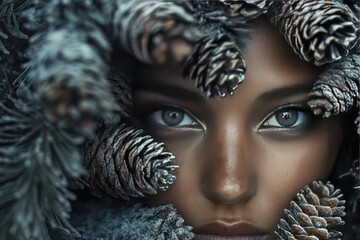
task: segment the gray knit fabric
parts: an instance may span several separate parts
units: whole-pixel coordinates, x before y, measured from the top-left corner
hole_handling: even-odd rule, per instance
[[[92,240],[99,239],[113,240],[124,239],[124,240],[147,239],[165,240],[174,239],[192,239],[195,235],[191,232],[192,227],[185,225],[183,220],[173,207],[172,205],[164,205],[157,207],[147,207],[142,204],[138,203],[131,206],[121,207],[115,208],[102,204],[91,202],[84,205],[82,210],[83,214],[79,213],[72,217],[71,221],[73,225],[78,230],[81,235],[81,239]]]

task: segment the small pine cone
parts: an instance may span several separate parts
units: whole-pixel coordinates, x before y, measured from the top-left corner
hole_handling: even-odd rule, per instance
[[[319,77],[309,95],[310,99],[308,103],[315,115],[322,115],[323,117],[327,117],[348,111],[359,98],[360,65],[360,55],[354,53],[341,60],[341,61],[330,64],[326,67]]]
[[[246,68],[244,58],[240,50],[228,35],[223,33],[215,37],[208,37],[200,41],[192,55],[187,61],[183,69],[183,77],[194,80],[196,85],[205,96],[209,98],[216,96],[220,97],[224,97],[228,95],[232,95],[240,83],[244,80]]]
[[[137,1],[131,0],[125,3],[121,1],[118,4],[113,21],[115,37],[121,44],[128,51],[141,61],[152,64],[162,64],[166,62],[182,62],[187,55],[191,53],[193,44],[197,41],[196,29],[192,27],[194,20],[193,16],[187,12],[183,6],[175,2],[153,1]]]
[[[178,167],[172,164],[175,158],[171,153],[165,151],[164,144],[156,142],[151,136],[147,135],[141,130],[137,130],[124,124],[114,128],[106,128],[102,129],[97,139],[85,145],[85,149],[84,164],[89,173],[88,180],[92,193],[97,196],[102,196],[102,191],[116,198],[129,199],[129,197],[139,197],[156,194],[158,190],[165,191],[174,181],[176,177],[170,173]]]
[[[274,1],[273,7],[271,11],[272,21],[280,30],[290,45],[299,56],[306,61],[313,62],[318,66],[341,59],[343,57],[347,56],[349,52],[356,42],[359,32],[359,21],[353,12],[347,6],[336,1],[324,0],[297,0],[291,1],[284,0],[280,1]]]
[[[340,239],[342,233],[335,230],[331,230],[331,228],[342,225],[344,225],[343,216],[345,216],[344,208],[345,201],[340,199],[343,195],[339,189],[335,189],[333,185],[328,182],[325,184],[320,181],[314,181],[309,185],[304,187],[297,195],[295,200],[290,202],[290,208],[285,210],[286,219],[281,219],[276,232],[278,240],[297,239],[315,240],[322,239]]]

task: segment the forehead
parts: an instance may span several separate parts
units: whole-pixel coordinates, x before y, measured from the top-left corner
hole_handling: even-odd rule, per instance
[[[244,80],[235,92],[242,91],[249,91],[259,93],[267,91],[276,88],[286,87],[294,85],[312,85],[315,81],[321,69],[300,59],[292,50],[281,35],[268,23],[262,20],[252,23],[252,31],[245,47],[243,50],[247,67]],[[195,90],[195,86],[193,81],[189,79],[182,79],[182,67],[169,65],[161,66],[150,66],[141,64],[136,67],[135,74],[135,81],[148,82],[154,81],[178,86],[190,90]]]

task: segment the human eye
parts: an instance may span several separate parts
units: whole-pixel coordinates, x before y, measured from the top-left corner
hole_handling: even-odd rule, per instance
[[[162,107],[153,112],[149,115],[149,122],[156,125],[165,127],[180,128],[193,127],[198,125],[198,121],[185,110],[182,109],[177,107]]]
[[[261,129],[266,129],[289,130],[293,130],[308,126],[313,118],[311,114],[308,109],[302,106],[285,106],[277,109],[267,116],[260,126]]]

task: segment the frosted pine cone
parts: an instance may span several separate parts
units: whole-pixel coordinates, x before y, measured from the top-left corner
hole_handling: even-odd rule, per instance
[[[207,97],[212,97],[216,96],[220,97],[224,97],[228,95],[232,95],[240,83],[244,80],[246,68],[245,65],[245,61],[240,50],[227,34],[222,34],[218,36],[205,38],[198,44],[192,56],[191,55],[184,67],[183,74],[184,77],[194,80],[197,88]]]
[[[285,0],[281,1],[274,1],[272,12],[272,22],[276,24],[290,45],[299,56],[306,61],[313,62],[317,65],[321,65],[338,60],[347,55],[353,46],[359,33],[359,21],[350,9],[345,5],[335,1],[325,0],[320,1],[316,0],[298,0],[290,1]]]
[[[323,117],[327,117],[348,111],[359,98],[360,65],[360,55],[354,53],[338,62],[333,63],[326,67],[319,77],[309,95],[311,99],[308,103],[315,115],[322,115]]]
[[[137,58],[143,62],[155,64],[160,64],[171,61],[180,62],[192,51],[192,45],[197,39],[196,29],[192,27],[194,20],[193,16],[186,12],[185,8],[175,2],[153,1],[139,1],[131,0],[127,2],[119,2],[115,13],[115,17],[113,21],[114,32],[116,37],[124,48],[125,48]]]
[[[345,216],[344,208],[345,201],[341,199],[343,195],[339,189],[335,189],[333,185],[328,182],[325,184],[320,181],[314,181],[309,185],[304,187],[297,195],[295,200],[290,202],[290,208],[285,210],[286,219],[281,219],[277,229],[276,234],[279,240],[288,240],[305,239],[309,240],[326,239],[339,239],[342,235],[341,233],[335,230],[331,230],[331,228],[345,224],[341,217]]]
[[[106,128],[102,130],[95,141],[87,144],[85,147],[85,166],[88,170],[89,174],[89,183],[91,191],[96,195],[101,196],[103,191],[116,198],[129,199],[129,197],[139,197],[156,194],[158,190],[165,191],[174,181],[176,177],[170,173],[179,166],[173,165],[175,157],[170,153],[165,151],[164,144],[156,142],[151,136],[147,135],[141,130],[137,130],[124,124],[114,128]]]

